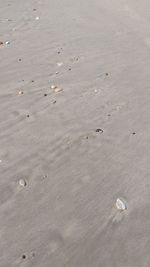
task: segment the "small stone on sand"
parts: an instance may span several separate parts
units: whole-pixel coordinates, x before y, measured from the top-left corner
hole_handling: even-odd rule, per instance
[[[35,19],[35,20],[39,20],[40,19],[38,15]]]
[[[0,43],[0,45],[3,45],[4,44],[1,40]]]

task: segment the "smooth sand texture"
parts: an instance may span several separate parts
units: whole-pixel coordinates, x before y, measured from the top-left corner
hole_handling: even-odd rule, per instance
[[[0,0],[0,39],[1,43],[0,48],[0,267],[146,267],[150,267],[150,2],[146,0],[43,0],[39,1],[31,0]],[[127,210],[121,211],[116,209],[115,204],[118,197],[126,204]],[[54,90],[52,85],[56,85],[63,90]]]

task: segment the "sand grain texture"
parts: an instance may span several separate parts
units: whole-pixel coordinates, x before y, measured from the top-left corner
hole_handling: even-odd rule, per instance
[[[146,0],[119,1],[115,0],[60,0],[24,0],[0,1],[0,167],[0,267],[146,267],[150,267],[150,255],[149,251],[150,243],[150,181],[149,177],[150,141],[150,23],[149,11],[150,3]],[[127,205],[127,210],[121,211],[116,209],[115,204],[118,198],[123,199]],[[64,90],[56,92],[50,88],[53,84]]]

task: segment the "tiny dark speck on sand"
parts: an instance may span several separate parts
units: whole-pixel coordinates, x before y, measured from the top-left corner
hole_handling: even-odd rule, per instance
[[[26,115],[29,119],[30,115],[29,114]]]
[[[44,95],[45,96],[47,96],[46,92]]]
[[[104,74],[107,76],[110,74],[106,73]]]
[[[137,132],[133,132],[132,135],[135,135],[136,133]]]
[[[103,130],[99,128],[95,130],[97,131],[95,132],[99,133],[103,133]]]
[[[26,255],[24,255],[26,254],[22,255],[22,259],[26,259]]]

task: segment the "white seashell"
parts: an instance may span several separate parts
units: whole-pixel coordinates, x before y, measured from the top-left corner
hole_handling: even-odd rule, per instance
[[[59,67],[61,67],[63,64],[63,62],[58,62],[57,65]]]
[[[51,85],[51,89],[54,89],[58,87],[55,85]]]
[[[127,209],[125,202],[119,198],[117,198],[116,203],[116,208],[121,211],[123,211]]]
[[[39,20],[40,19],[38,15],[35,19],[35,20]]]
[[[11,43],[8,41],[6,41],[5,44],[8,45]]]
[[[18,94],[21,95],[25,93],[23,91],[19,91]]]
[[[25,187],[27,185],[25,180],[24,179],[20,179],[19,181],[19,185],[23,187]]]

